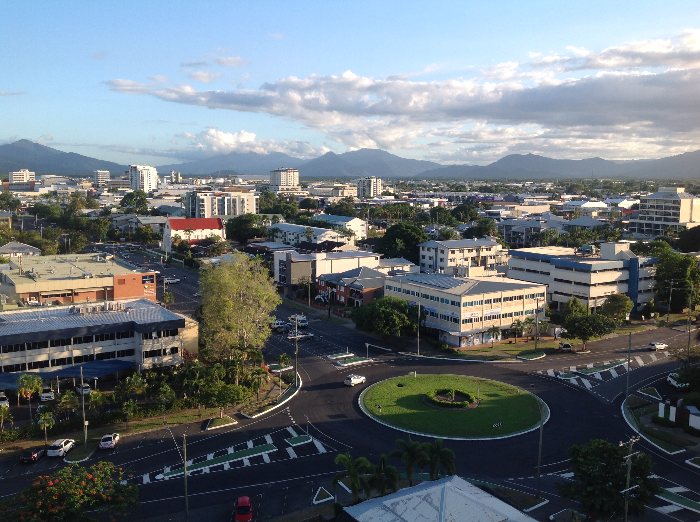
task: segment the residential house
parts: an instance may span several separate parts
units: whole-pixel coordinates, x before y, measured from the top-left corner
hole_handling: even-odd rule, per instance
[[[10,241],[0,247],[0,257],[9,258],[32,256],[41,256],[42,251],[38,248],[18,242]]]
[[[336,230],[313,227],[308,227],[301,225],[282,223],[278,223],[268,227],[268,232],[274,242],[282,243],[295,246],[304,241],[316,243],[327,241],[341,242],[346,243],[350,242],[350,237]]]

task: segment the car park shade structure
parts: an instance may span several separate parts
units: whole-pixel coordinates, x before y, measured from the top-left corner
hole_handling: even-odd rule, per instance
[[[19,386],[18,381],[20,376],[25,373],[33,375],[38,375],[42,380],[47,381],[53,380],[57,378],[63,378],[80,377],[82,367],[82,374],[85,379],[91,379],[100,378],[113,373],[135,367],[136,363],[118,360],[97,360],[62,368],[59,370],[51,372],[24,372],[0,373],[0,389],[13,390],[17,390]]]

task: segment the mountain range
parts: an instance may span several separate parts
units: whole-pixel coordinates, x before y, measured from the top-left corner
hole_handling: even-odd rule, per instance
[[[165,173],[175,169],[185,175],[229,175],[266,176],[274,168],[287,167],[300,169],[300,178],[353,178],[372,176],[383,178],[456,179],[518,179],[635,178],[658,179],[700,179],[700,150],[653,160],[614,161],[597,158],[578,160],[560,160],[532,154],[510,154],[486,166],[462,165],[445,166],[434,162],[401,158],[386,151],[375,149],[361,149],[340,154],[330,152],[311,160],[302,160],[283,153],[258,154],[233,152],[192,162],[157,166],[158,172]],[[0,145],[0,173],[26,168],[39,174],[89,174],[96,170],[108,170],[114,174],[128,170],[128,166],[83,156],[75,153],[67,153],[27,140],[20,140],[15,143]]]

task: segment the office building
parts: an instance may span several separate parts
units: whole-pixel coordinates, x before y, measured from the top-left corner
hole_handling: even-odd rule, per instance
[[[507,253],[497,241],[487,238],[479,238],[477,239],[469,239],[438,241],[434,240],[419,244],[419,259],[421,272],[459,274],[462,267],[482,267],[487,272],[495,272],[498,266],[507,265]]]
[[[543,285],[498,277],[472,278],[462,278],[444,274],[423,274],[419,273],[387,277],[385,284],[385,295],[400,298],[415,304],[420,304],[427,315],[423,325],[436,331],[440,340],[454,346],[461,347],[475,345],[492,341],[488,329],[494,325],[502,329],[501,337],[507,336],[514,321],[537,316],[539,320],[544,319],[544,311],[546,287]]]
[[[620,293],[628,295],[635,306],[633,312],[637,310],[654,296],[654,281],[657,258],[636,256],[630,249],[629,243],[603,243],[600,248],[600,253],[584,254],[582,250],[571,248],[553,246],[510,250],[507,274],[509,278],[547,285],[548,302],[553,309],[561,309],[572,297],[576,297],[585,305],[594,310],[603,305],[609,296]]]
[[[180,172],[172,171],[170,173],[170,182],[174,184],[181,184],[182,182],[182,176]]]
[[[31,172],[26,169],[21,169],[17,172],[9,172],[9,184],[26,184],[31,181],[35,181],[35,173]]]
[[[700,197],[686,193],[684,188],[678,187],[660,187],[658,192],[640,198],[639,211],[630,218],[629,229],[630,233],[651,237],[663,235],[667,227],[677,232],[682,228],[691,228],[700,225]]]
[[[357,196],[360,198],[373,198],[381,195],[382,191],[382,180],[378,178],[372,176],[370,177],[361,178],[357,180]]]
[[[273,191],[277,190],[283,187],[299,187],[299,172],[297,169],[287,168],[279,168],[270,172],[270,186]]]
[[[110,171],[102,170],[95,170],[93,173],[93,182],[94,186],[100,187],[105,186],[110,179]]]
[[[141,190],[147,193],[157,189],[158,180],[158,176],[156,168],[142,165],[130,165],[129,169],[129,174],[130,186],[132,190]]]

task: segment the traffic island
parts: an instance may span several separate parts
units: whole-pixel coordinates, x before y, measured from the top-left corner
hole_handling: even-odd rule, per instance
[[[549,410],[546,404],[534,395],[520,388],[496,381],[467,376],[451,375],[411,375],[389,379],[369,386],[360,395],[359,404],[364,413],[374,420],[389,427],[411,434],[462,440],[486,440],[510,437],[529,432],[538,428],[541,414],[545,423],[549,417]]]

